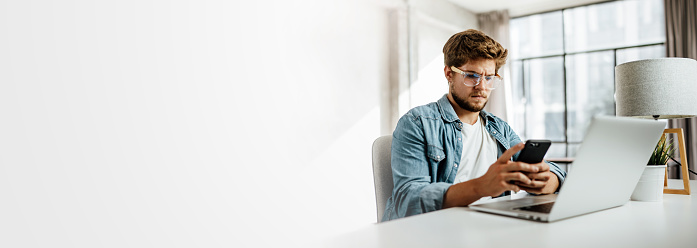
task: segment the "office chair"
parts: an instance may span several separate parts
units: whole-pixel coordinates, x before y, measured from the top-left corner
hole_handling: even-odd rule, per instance
[[[391,196],[393,188],[393,181],[391,165],[391,151],[392,135],[378,137],[374,142],[372,148],[372,157],[373,171],[375,191],[377,211],[377,222],[380,223],[385,210],[387,199]]]

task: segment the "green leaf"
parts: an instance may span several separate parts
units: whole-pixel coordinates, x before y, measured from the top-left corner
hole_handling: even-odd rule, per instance
[[[673,146],[672,139],[666,139],[665,136],[662,136],[655,148],[647,164],[650,165],[663,165],[667,164],[669,157],[673,153],[675,149]]]

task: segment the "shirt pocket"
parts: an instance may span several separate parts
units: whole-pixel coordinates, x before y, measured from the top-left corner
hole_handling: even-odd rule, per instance
[[[431,159],[438,163],[438,162],[442,161],[446,157],[443,149],[432,145],[428,145],[427,148],[427,156]]]

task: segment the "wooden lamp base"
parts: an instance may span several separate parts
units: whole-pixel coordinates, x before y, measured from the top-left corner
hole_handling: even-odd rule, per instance
[[[663,135],[664,138],[666,134],[671,133],[676,134],[678,138],[678,143],[679,145],[678,150],[680,154],[681,168],[682,177],[684,185],[684,189],[673,189],[667,188],[667,172],[664,181],[664,194],[679,194],[690,195],[689,181],[688,166],[688,162],[686,156],[685,145],[684,141],[683,128],[675,128],[673,129],[665,129]]]

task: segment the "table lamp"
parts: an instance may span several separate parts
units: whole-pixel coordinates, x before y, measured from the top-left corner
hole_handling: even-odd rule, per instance
[[[660,58],[634,61],[621,64],[615,67],[616,93],[616,106],[617,116],[628,116],[640,118],[667,119],[687,118],[697,116],[697,60],[685,58]],[[681,167],[684,189],[672,189],[664,188],[664,193],[690,195],[689,183],[688,166],[686,155],[684,137],[682,128],[664,130],[663,136],[669,133],[676,134],[678,139],[678,150],[680,154]],[[667,175],[663,186],[667,186]]]

